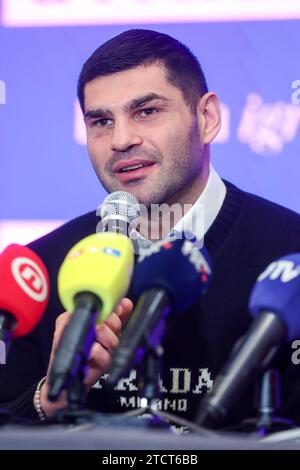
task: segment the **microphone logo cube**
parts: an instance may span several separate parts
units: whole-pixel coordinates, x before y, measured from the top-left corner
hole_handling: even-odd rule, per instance
[[[32,260],[28,258],[24,257],[18,257],[13,260],[11,266],[12,273],[15,280],[19,286],[29,297],[38,302],[43,302],[47,299],[48,293],[48,289],[47,282],[43,273],[39,266]]]
[[[106,254],[112,256],[119,257],[121,256],[121,252],[117,250],[110,247],[104,247],[102,251]]]
[[[267,278],[272,281],[279,279],[283,283],[287,283],[299,276],[300,272],[300,266],[295,263],[295,262],[291,260],[282,259],[277,261],[273,262],[269,265],[267,267],[257,279],[257,281],[262,281]]]

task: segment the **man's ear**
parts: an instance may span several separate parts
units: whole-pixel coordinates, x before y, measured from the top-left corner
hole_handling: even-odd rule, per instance
[[[197,106],[197,115],[199,128],[200,132],[200,136],[202,144],[210,144],[214,139],[217,135],[220,129],[221,125],[221,112],[219,100],[217,96],[214,92],[208,92],[200,98],[199,102]]]

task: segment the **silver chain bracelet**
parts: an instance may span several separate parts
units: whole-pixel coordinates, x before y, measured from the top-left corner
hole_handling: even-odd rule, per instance
[[[41,421],[45,421],[47,418],[42,408],[41,401],[41,388],[44,383],[46,380],[46,376],[40,380],[40,381],[37,386],[37,388],[34,394],[33,402],[34,406],[39,418]]]

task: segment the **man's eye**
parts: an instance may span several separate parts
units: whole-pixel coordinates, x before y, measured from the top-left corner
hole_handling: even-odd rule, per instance
[[[143,117],[144,116],[150,116],[157,113],[159,111],[155,108],[145,108],[145,109],[140,110],[138,114]]]
[[[111,125],[112,124],[112,120],[107,118],[102,118],[104,119],[99,119],[92,122],[92,127],[106,127]]]

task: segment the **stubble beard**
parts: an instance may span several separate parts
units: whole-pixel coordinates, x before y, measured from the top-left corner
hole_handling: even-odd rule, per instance
[[[198,124],[195,117],[186,137],[179,143],[170,142],[171,151],[169,156],[165,158],[158,152],[151,152],[135,150],[130,152],[128,159],[133,157],[142,158],[154,161],[161,166],[161,171],[158,179],[152,182],[153,187],[149,190],[146,188],[142,190],[142,196],[140,196],[141,190],[135,191],[135,187],[139,186],[143,184],[142,180],[132,182],[126,185],[127,189],[117,181],[112,181],[114,174],[112,170],[113,164],[120,160],[120,157],[116,157],[109,161],[105,167],[104,172],[110,175],[110,180],[102,177],[95,163],[93,163],[94,169],[101,184],[108,193],[116,191],[127,191],[136,197],[141,205],[142,204],[149,209],[152,204],[163,204],[169,201],[176,204],[176,193],[184,193],[185,189],[188,189],[194,181],[201,173],[203,164],[202,159],[203,150],[200,145]]]

